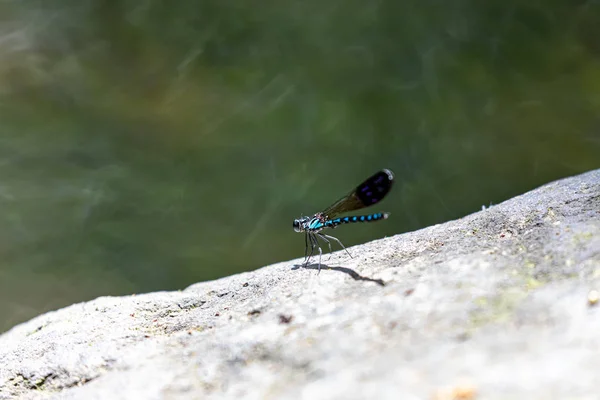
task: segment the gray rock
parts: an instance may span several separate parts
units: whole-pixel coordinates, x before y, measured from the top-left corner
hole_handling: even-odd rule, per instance
[[[315,267],[295,268],[297,259],[215,281],[196,284],[180,292],[164,292],[122,297],[106,297],[47,313],[18,326],[0,336],[0,399],[188,399],[192,398],[257,399],[275,398],[294,399],[596,399],[600,398],[600,305],[595,305],[593,289],[600,290],[600,170],[549,184],[526,194],[455,221],[353,247],[354,259],[336,251],[318,276]]]

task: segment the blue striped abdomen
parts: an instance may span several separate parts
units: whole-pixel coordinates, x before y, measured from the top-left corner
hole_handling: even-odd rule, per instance
[[[383,213],[375,213],[364,215],[359,216],[355,216],[341,217],[326,221],[324,224],[324,227],[336,227],[337,225],[349,223],[368,222],[379,221],[377,220],[386,219],[389,215],[389,213]]]

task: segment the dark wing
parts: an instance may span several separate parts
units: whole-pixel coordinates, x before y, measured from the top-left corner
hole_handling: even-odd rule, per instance
[[[364,181],[354,190],[334,203],[322,212],[327,218],[332,218],[336,215],[347,212],[371,206],[377,203],[383,199],[391,189],[394,177],[393,172],[387,169],[383,169]]]

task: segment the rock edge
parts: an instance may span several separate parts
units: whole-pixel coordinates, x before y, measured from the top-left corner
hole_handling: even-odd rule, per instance
[[[0,399],[186,399],[190,398],[303,399],[464,399],[597,398],[600,375],[600,308],[593,300],[593,290],[600,290],[600,169],[548,184],[498,205],[457,220],[354,247],[354,259],[336,251],[318,276],[315,267],[297,268],[298,260],[279,263],[251,272],[190,286],[187,290],[120,297],[104,297],[43,314],[0,335]]]

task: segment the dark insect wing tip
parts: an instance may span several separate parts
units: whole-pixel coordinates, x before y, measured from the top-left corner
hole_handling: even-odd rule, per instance
[[[356,191],[356,195],[364,206],[374,205],[383,199],[391,189],[393,182],[394,175],[389,169],[383,169],[373,175],[360,185],[358,187]]]
[[[382,200],[389,192],[393,183],[394,175],[390,169],[382,169],[367,179],[347,195],[343,197],[329,207],[322,211],[322,214],[330,218],[332,218],[340,213],[347,212],[371,206]]]
[[[387,176],[389,181],[393,181],[394,177],[394,175],[392,171],[388,169],[383,169],[382,172],[384,172]]]

